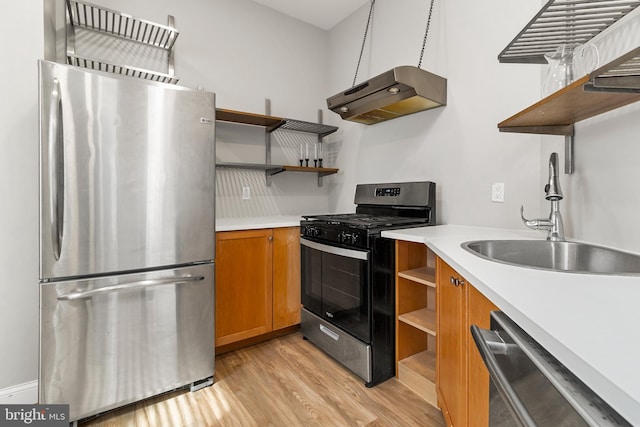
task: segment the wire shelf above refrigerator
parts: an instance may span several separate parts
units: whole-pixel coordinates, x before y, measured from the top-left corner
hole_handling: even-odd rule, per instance
[[[640,0],[549,0],[538,13],[498,56],[500,63],[531,63],[546,64],[545,54],[554,52],[561,45],[579,45],[587,42],[633,10],[640,6]]]
[[[168,24],[164,25],[131,16],[131,15],[79,0],[66,0],[67,30],[67,63],[75,66],[154,81],[175,84],[180,80],[174,75],[174,44],[180,32],[174,27],[174,16],[168,15]],[[148,69],[144,64],[129,65],[140,61],[144,56],[139,48],[129,47],[131,42],[143,44],[145,49],[160,53],[165,59],[150,66],[154,68],[163,68],[166,62],[166,72]],[[111,58],[107,55],[76,51],[77,47],[99,46],[105,41],[107,46],[117,46],[116,39],[125,44],[124,49],[117,47],[118,53],[118,59]],[[81,29],[86,34],[86,30],[99,34],[101,39],[91,38],[78,39],[76,33],[80,34]],[[120,62],[123,54],[127,59]],[[83,39],[91,42],[82,44]],[[108,50],[102,49],[103,53]]]
[[[179,80],[176,76],[136,67],[119,64],[111,64],[97,59],[84,57],[68,54],[67,59],[68,64],[83,68],[117,74],[159,82],[172,84],[176,84]]]
[[[68,11],[72,25],[88,29],[157,47],[169,50],[173,48],[175,41],[179,34],[178,30],[172,27],[137,18],[130,15],[96,5],[76,0],[67,0]]]

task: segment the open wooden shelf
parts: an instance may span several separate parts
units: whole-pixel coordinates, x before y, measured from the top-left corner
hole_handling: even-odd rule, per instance
[[[238,163],[221,162],[216,163],[216,167],[224,169],[240,169],[259,170],[263,170],[270,176],[287,171],[294,172],[317,173],[319,178],[321,177],[337,173],[340,170],[336,168],[323,168],[305,167],[285,165],[262,164],[248,163]]]
[[[410,312],[398,315],[398,320],[414,327],[433,336],[436,336],[436,312],[427,308],[424,308]]]
[[[436,330],[437,326],[436,305],[436,289],[435,255],[422,243],[396,240],[396,375],[398,380],[430,404],[437,407],[436,380]]]
[[[640,100],[640,48],[638,46],[628,52],[601,66],[597,69],[498,124],[499,131],[506,132],[562,135],[573,138],[575,123],[615,109]],[[558,46],[565,45],[575,46],[587,43],[594,37],[640,6],[640,0],[617,1],[599,0],[580,1],[566,0],[549,0],[540,11],[498,56],[499,62],[547,64],[545,55],[555,51]]]
[[[398,272],[398,276],[409,280],[423,284],[428,286],[435,287],[435,269],[427,267],[422,267],[414,269],[403,271]]]
[[[574,124],[586,119],[640,100],[640,93],[599,91],[591,91],[589,83],[592,75],[587,75],[556,92],[498,124],[498,128],[502,132],[530,133],[560,135],[570,136],[574,134]]]
[[[322,186],[322,177],[338,173],[339,169],[335,168],[315,167],[307,167],[292,165],[280,165],[271,163],[271,133],[279,129],[316,135],[318,139],[317,145],[322,144],[322,138],[338,130],[338,127],[292,119],[283,118],[274,116],[216,108],[216,121],[247,125],[264,127],[266,132],[266,164],[221,162],[215,163],[217,167],[224,169],[239,169],[262,170],[266,172],[266,186],[271,185],[271,176],[287,171],[292,172],[317,173],[318,186]]]
[[[426,350],[399,361],[398,363],[409,369],[410,369],[431,382],[435,384],[436,380],[436,371],[435,369],[436,355],[434,351]]]
[[[319,178],[320,177],[337,173],[340,170],[336,168],[321,168],[311,167],[291,166],[285,165],[283,167],[284,171],[299,172],[313,172],[318,173]]]
[[[216,108],[216,120],[240,124],[259,126],[265,127],[270,131],[274,130],[281,126],[285,122],[284,118],[259,114],[238,111],[225,109]]]
[[[415,354],[404,359],[398,361],[398,380],[424,399],[425,400],[435,406],[437,405],[436,386],[436,356],[434,351],[427,350]]]
[[[339,127],[316,123],[308,122],[295,119],[284,118],[273,116],[216,108],[216,120],[221,121],[249,125],[260,126],[265,127],[268,132],[272,132],[277,129],[314,134],[323,137],[328,135],[337,131]]]

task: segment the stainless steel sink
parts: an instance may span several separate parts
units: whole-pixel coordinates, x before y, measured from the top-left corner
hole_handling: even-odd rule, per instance
[[[576,242],[556,242],[544,240],[485,240],[483,241],[473,241],[462,243],[462,248],[473,254],[485,259],[506,264],[539,269],[577,273],[623,275],[640,275],[640,255],[633,254],[593,245]]]

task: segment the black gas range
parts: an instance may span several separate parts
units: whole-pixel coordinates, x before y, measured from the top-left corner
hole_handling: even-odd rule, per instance
[[[373,386],[395,375],[395,241],[381,237],[381,231],[435,225],[435,182],[423,182],[357,185],[355,194],[356,212],[347,214],[314,215],[304,216],[301,222],[301,257],[302,303],[301,328],[304,336],[363,379],[367,386]]]
[[[388,216],[377,216],[369,214],[354,213],[350,214],[320,215],[304,216],[301,222],[301,232],[303,236],[333,243],[362,248],[368,247],[370,243],[369,236],[378,236],[384,230],[430,225],[431,218]]]

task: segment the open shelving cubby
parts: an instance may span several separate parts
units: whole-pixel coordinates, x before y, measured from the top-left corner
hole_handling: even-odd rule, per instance
[[[396,375],[399,380],[433,406],[437,406],[436,385],[436,336],[437,330],[435,256],[424,244],[397,240],[396,245],[396,356],[397,365]]]

